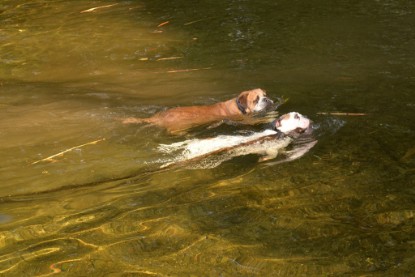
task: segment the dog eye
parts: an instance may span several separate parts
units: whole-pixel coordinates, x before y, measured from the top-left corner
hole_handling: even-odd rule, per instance
[[[294,118],[297,120],[301,119],[299,118],[301,117],[297,114],[295,114]]]
[[[254,101],[254,102],[256,105],[259,101],[260,97],[258,95]]]

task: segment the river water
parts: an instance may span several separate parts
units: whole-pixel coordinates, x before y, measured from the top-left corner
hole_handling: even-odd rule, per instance
[[[247,1],[124,1],[2,0],[0,7],[0,274],[7,276],[120,276],[409,276],[414,274],[415,228],[415,123],[415,3],[409,0],[331,1]],[[271,98],[284,97],[290,100],[279,108],[279,113],[297,111],[310,117],[319,128],[318,144],[301,159],[289,163],[257,162],[257,157],[251,155],[233,159],[211,169],[192,169],[184,166],[160,170],[158,146],[186,140],[260,129],[261,126],[221,126],[213,129],[197,128],[185,134],[172,135],[154,126],[120,124],[120,119],[131,116],[146,117],[170,107],[209,104],[235,97],[241,91],[258,87],[265,89]]]

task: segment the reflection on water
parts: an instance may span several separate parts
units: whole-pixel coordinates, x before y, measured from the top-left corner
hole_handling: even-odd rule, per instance
[[[318,1],[313,3],[285,1],[220,1],[194,4],[183,1],[7,1],[0,2],[0,206],[0,273],[7,276],[64,274],[69,276],[90,275],[171,275],[246,276],[399,275],[413,275],[415,154],[413,117],[415,105],[414,77],[413,3],[408,1],[373,1],[354,3]],[[284,96],[290,99],[279,112],[297,111],[309,116],[319,127],[318,144],[300,160],[287,164],[257,163],[257,157],[249,156],[235,158],[212,169],[158,169],[154,162],[160,159],[157,146],[190,139],[234,134],[243,131],[257,131],[264,126],[224,126],[214,129],[198,128],[182,136],[173,136],[153,126],[122,126],[119,119],[128,116],[144,117],[176,105],[207,104],[233,97],[240,91],[256,87],[264,88],[272,98]],[[336,116],[318,114],[333,111],[363,113],[367,116]]]

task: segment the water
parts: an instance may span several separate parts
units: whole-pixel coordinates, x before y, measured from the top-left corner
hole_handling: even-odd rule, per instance
[[[375,1],[240,1],[191,3],[187,1],[4,1],[0,5],[0,228],[0,273],[6,276],[43,276],[61,273],[65,275],[198,276],[320,276],[325,275],[408,276],[414,273],[414,197],[415,147],[414,143],[415,75],[414,4],[410,1],[379,0]],[[129,116],[149,116],[168,107],[213,103],[231,98],[241,91],[256,87],[266,89],[270,98],[285,96],[290,100],[279,109],[280,113],[296,111],[309,116],[319,126],[318,143],[308,154],[296,161],[284,164],[258,163],[254,156],[239,157],[210,170],[180,168],[160,170],[155,162],[160,158],[157,146],[192,139],[257,130],[262,127],[223,126],[213,129],[197,128],[185,135],[175,136],[152,126],[123,126],[118,119]],[[322,112],[366,113],[366,116],[321,115]],[[69,149],[73,149],[46,162],[40,160]]]

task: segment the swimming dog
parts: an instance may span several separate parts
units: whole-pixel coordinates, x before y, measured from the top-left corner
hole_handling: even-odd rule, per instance
[[[190,128],[200,125],[218,122],[227,119],[234,120],[240,120],[247,115],[267,111],[273,106],[274,102],[266,96],[266,92],[260,88],[241,92],[238,97],[211,105],[179,107],[169,109],[158,113],[148,118],[137,118],[131,117],[123,120],[123,124],[138,123],[150,123],[165,128],[172,133],[178,133]]]
[[[296,112],[292,112],[283,115],[271,123],[271,129],[269,129],[246,136],[239,135],[235,136],[223,135],[214,138],[202,139],[193,139],[167,145],[159,145],[159,151],[166,153],[173,153],[177,156],[160,167],[165,167],[182,164],[205,168],[210,168],[215,167],[223,162],[242,155],[255,154],[260,156],[259,161],[262,162],[276,158],[279,154],[284,152],[286,147],[290,145],[294,140],[299,138],[301,134],[311,134],[312,130],[312,122],[306,117]],[[285,152],[286,159],[283,161],[290,161],[299,158],[309,151],[318,141],[309,138],[297,145],[293,150]]]

